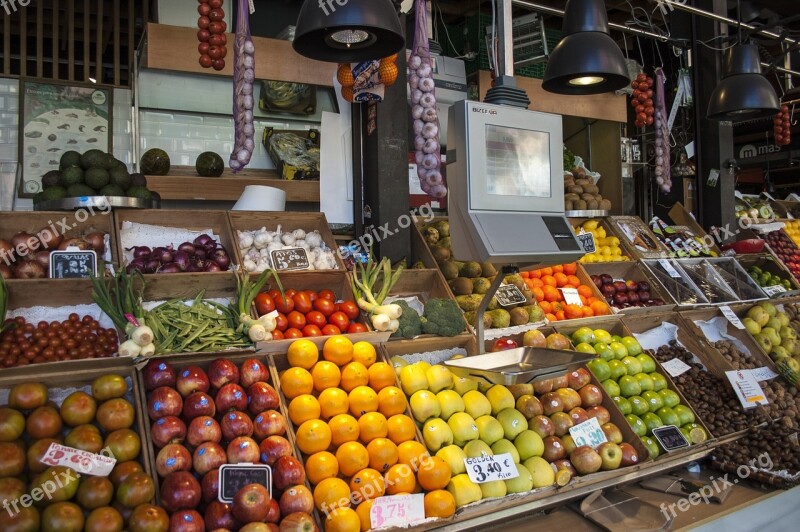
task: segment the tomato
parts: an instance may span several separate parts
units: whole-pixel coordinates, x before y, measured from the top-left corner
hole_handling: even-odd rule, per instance
[[[295,310],[304,314],[310,312],[313,308],[312,303],[306,292],[299,292],[293,296],[294,306]]]
[[[285,339],[294,339],[303,338],[303,333],[299,329],[293,328],[288,328],[283,334]]]
[[[277,330],[272,331],[272,339],[275,340],[280,340],[284,339],[284,334],[282,331],[275,329]]]
[[[293,289],[289,289],[284,291],[287,298],[293,298],[293,297],[297,292],[297,290]]]
[[[360,310],[356,303],[352,301],[344,301],[339,304],[339,310],[345,314],[350,320],[356,319],[360,315]]]
[[[322,314],[326,317],[328,317],[335,312],[335,304],[330,300],[325,298],[319,297],[314,303],[314,309]]]
[[[319,298],[318,293],[312,290],[305,290],[301,293],[307,294],[312,303],[316,301]]]
[[[274,301],[276,301],[281,298],[282,298],[282,295],[280,291],[276,289],[272,289],[267,292]]]
[[[494,352],[517,348],[518,346],[517,342],[511,339],[507,338],[503,339],[501,338],[494,342],[492,351]]]
[[[349,334],[364,333],[368,332],[366,325],[361,323],[353,322],[348,326],[346,333]]]
[[[267,314],[275,310],[276,306],[274,301],[270,295],[262,292],[257,295],[255,299],[255,303],[257,311],[259,316]]]
[[[302,334],[306,337],[311,337],[322,336],[322,332],[318,326],[314,325],[306,325],[302,330]]]
[[[302,329],[307,323],[305,315],[295,310],[287,314],[287,318],[290,328]]]
[[[338,335],[341,334],[341,330],[337,327],[336,326],[331,324],[328,324],[321,328],[322,334],[324,336]]]
[[[288,328],[288,320],[285,314],[279,312],[278,316],[276,318],[276,322],[277,326],[275,330],[284,331]]]
[[[330,301],[335,302],[336,298],[336,297],[333,291],[328,289],[324,289],[320,291],[319,292],[319,298],[330,300]]]
[[[280,295],[274,300],[275,306],[278,311],[288,315],[288,314],[294,310],[295,304],[294,300],[287,294],[284,301],[284,297]]]
[[[202,67],[207,68],[211,67],[213,63],[213,62],[212,58],[208,55],[201,55],[199,59],[199,62]]]
[[[317,311],[311,311],[306,314],[306,319],[308,324],[315,325],[320,328],[324,327],[327,323],[327,319],[321,312]]]
[[[208,29],[209,27],[210,21],[211,23],[210,17],[206,16],[201,16],[198,18],[198,22],[197,24],[200,29]]]
[[[346,314],[340,311],[336,311],[328,319],[329,323],[334,325],[341,330],[346,330],[349,325],[350,321]]]

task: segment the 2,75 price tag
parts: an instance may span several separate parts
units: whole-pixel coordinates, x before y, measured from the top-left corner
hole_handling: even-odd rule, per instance
[[[372,528],[377,528],[412,525],[425,519],[424,506],[424,494],[413,494],[411,495],[400,495],[380,497],[374,499],[370,512],[370,523]]]
[[[518,477],[519,473],[512,457],[510,453],[503,453],[497,455],[472,458],[467,458],[464,460],[468,476],[473,482],[478,484],[498,480],[506,480]]]

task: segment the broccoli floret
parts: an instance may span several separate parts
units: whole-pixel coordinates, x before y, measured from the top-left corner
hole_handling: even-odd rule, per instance
[[[421,319],[417,311],[410,307],[406,301],[400,300],[394,302],[402,308],[402,314],[399,319],[399,329],[390,336],[394,338],[403,338],[410,339],[422,334],[421,327]]]
[[[463,315],[459,307],[454,301],[447,299],[431,299],[426,303],[424,313],[422,319],[422,331],[427,334],[435,334],[441,336],[451,337],[459,334],[465,330],[466,326]]]

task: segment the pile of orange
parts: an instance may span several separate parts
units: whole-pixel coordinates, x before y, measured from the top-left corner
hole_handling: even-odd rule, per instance
[[[586,284],[582,284],[580,279],[577,275],[578,267],[577,263],[570,263],[520,273],[526,284],[534,295],[538,304],[545,313],[546,318],[550,321],[557,321],[587,317],[607,315],[611,313],[610,307],[602,298],[595,296],[592,288]],[[573,288],[577,289],[582,305],[572,304],[566,304],[563,297],[562,288]]]
[[[445,488],[450,480],[450,466],[443,460],[430,456],[424,445],[416,441],[416,424],[407,414],[407,399],[397,384],[396,372],[391,365],[377,359],[375,348],[367,342],[352,343],[346,336],[338,335],[327,339],[321,352],[311,340],[301,338],[290,345],[287,355],[289,366],[280,376],[280,389],[289,403],[288,414],[294,426],[297,446],[304,455],[306,475],[312,485],[315,505],[322,514],[326,531],[364,531],[370,529],[370,511],[372,500],[380,496],[427,492],[425,496],[426,517],[450,517],[455,511],[455,500]]]

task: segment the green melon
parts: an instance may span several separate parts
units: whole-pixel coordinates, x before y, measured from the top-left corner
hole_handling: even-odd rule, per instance
[[[146,175],[166,175],[170,169],[170,160],[168,154],[162,149],[153,148],[144,153],[140,161],[140,168],[142,173]]]
[[[196,169],[199,176],[206,177],[219,177],[223,172],[225,167],[223,159],[216,153],[212,152],[203,152],[196,158]]]

